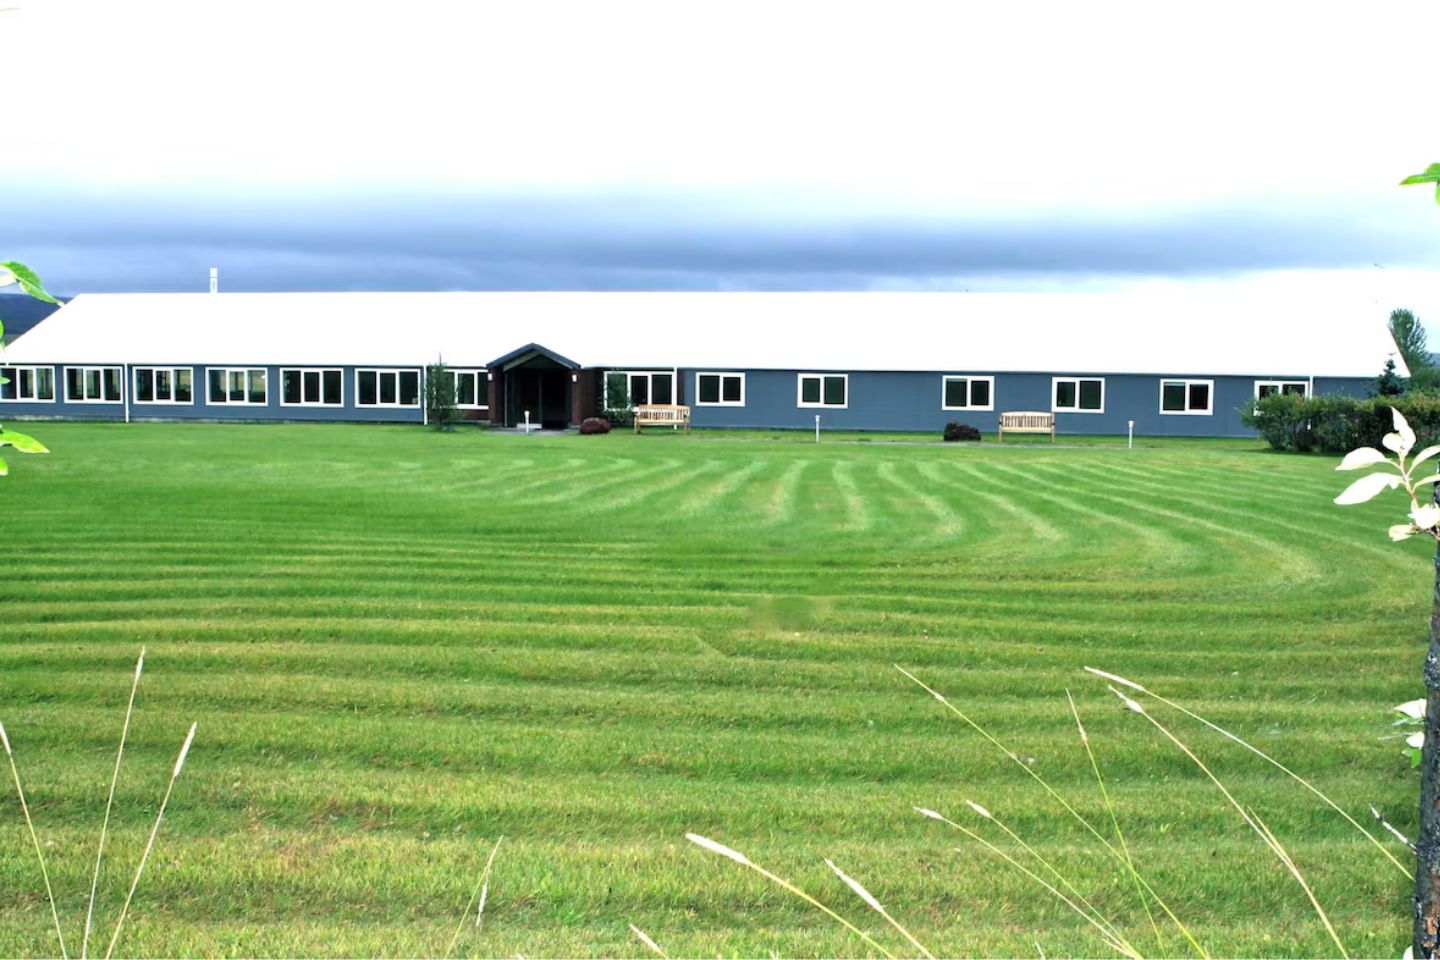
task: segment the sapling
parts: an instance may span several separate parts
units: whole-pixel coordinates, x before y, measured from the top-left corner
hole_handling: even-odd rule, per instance
[[[1427,654],[1422,674],[1426,690],[1420,769],[1419,835],[1414,847],[1417,858],[1413,907],[1412,951],[1415,958],[1434,958],[1440,945],[1440,805],[1440,686],[1440,548],[1433,561],[1436,575]],[[1392,407],[1394,431],[1383,436],[1382,446],[1395,455],[1393,460],[1376,448],[1363,447],[1348,453],[1336,470],[1379,469],[1352,482],[1334,501],[1340,505],[1362,504],[1389,490],[1403,489],[1409,499],[1408,522],[1390,525],[1387,535],[1396,542],[1420,535],[1440,543],[1440,506],[1435,485],[1440,475],[1432,472],[1416,477],[1420,468],[1440,454],[1440,445],[1432,445],[1411,457],[1417,438],[1404,416]],[[1440,166],[1433,166],[1427,173],[1440,173]],[[1437,182],[1411,178],[1410,182]]]

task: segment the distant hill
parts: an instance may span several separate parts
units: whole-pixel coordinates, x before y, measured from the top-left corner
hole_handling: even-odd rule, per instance
[[[24,295],[6,294],[0,296],[0,318],[4,324],[4,342],[7,344],[33,327],[58,309],[57,305],[40,301]]]

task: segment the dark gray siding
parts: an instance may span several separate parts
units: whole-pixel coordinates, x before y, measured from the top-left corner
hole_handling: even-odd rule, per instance
[[[948,372],[848,372],[848,404],[844,407],[801,407],[798,403],[798,377],[803,371],[745,370],[745,406],[715,406],[698,404],[697,369],[682,370],[686,396],[692,399],[694,425],[715,427],[812,429],[819,413],[822,429],[939,432],[951,419],[990,432],[997,431],[1000,411],[1052,411],[1053,376],[1099,378],[1105,381],[1103,412],[1058,412],[1056,432],[1075,434],[1126,434],[1130,419],[1138,436],[1254,436],[1241,422],[1239,410],[1254,395],[1256,379],[1308,380],[1295,374],[1261,378],[1199,375],[1110,375],[1084,372],[995,374],[991,410],[943,410],[942,383]],[[1167,379],[1212,380],[1213,394],[1210,414],[1161,413],[1161,381]],[[1373,380],[1331,378],[1315,381],[1316,392],[1365,395]],[[955,375],[986,375],[981,371],[960,371]]]

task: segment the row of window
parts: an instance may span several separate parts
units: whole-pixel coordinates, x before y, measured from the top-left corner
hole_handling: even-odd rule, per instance
[[[356,406],[385,407],[418,407],[420,403],[420,372],[412,369],[356,369],[354,376],[354,393]],[[203,396],[206,405],[268,405],[270,398],[268,369],[262,367],[206,367]],[[344,406],[344,376],[341,368],[281,368],[279,398],[281,406]],[[192,367],[135,367],[132,398],[135,403],[158,404],[192,404],[196,401]],[[122,368],[117,366],[64,367],[65,402],[77,403],[122,403]],[[0,401],[52,402],[57,398],[52,367],[0,366],[0,375],[10,382],[0,385]],[[488,378],[485,370],[451,370],[458,408],[488,410]]]
[[[417,369],[356,369],[354,390],[357,407],[419,407],[421,377]],[[281,368],[280,405],[285,406],[344,406],[344,377],[341,368]],[[204,401],[212,405],[268,405],[269,399],[268,369],[262,367],[207,367]],[[675,403],[675,372],[608,372],[606,379],[606,406]],[[136,367],[133,398],[136,403],[175,404],[195,403],[191,367]],[[65,400],[74,403],[121,403],[121,367],[112,366],[64,367]],[[1164,379],[1160,381],[1160,413],[1206,415],[1213,413],[1214,380]],[[990,411],[995,408],[994,376],[944,375],[941,386],[941,409]],[[1,367],[0,401],[55,401],[54,369],[47,367]],[[1053,377],[1052,382],[1052,412],[1104,412],[1105,378]],[[848,406],[848,374],[798,374],[797,406],[804,408],[844,408]],[[698,372],[696,405],[705,406],[745,406],[746,374],[739,372]],[[450,370],[459,408],[488,410],[488,378],[484,370]],[[1255,381],[1256,398],[1275,393],[1305,395],[1307,381]]]
[[[1213,413],[1214,380],[1162,379],[1160,383],[1160,412],[1166,414],[1208,415]],[[994,376],[944,375],[941,384],[941,409],[946,410],[991,411],[995,409]],[[1105,378],[1052,377],[1052,412],[1104,412]],[[804,408],[844,408],[848,406],[848,374],[802,374],[797,377],[797,406]],[[697,373],[697,404],[744,406],[745,373]],[[1308,388],[1306,381],[1255,381],[1255,397],[1260,398],[1275,392],[1304,395]]]

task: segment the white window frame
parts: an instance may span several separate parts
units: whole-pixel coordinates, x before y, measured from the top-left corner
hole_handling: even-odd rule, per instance
[[[204,395],[204,405],[209,406],[240,406],[269,407],[272,384],[268,367],[260,366],[216,366],[205,368],[205,378],[203,383]],[[229,383],[230,375],[237,372],[245,374],[246,379],[245,398],[241,400],[233,400],[229,398]],[[215,371],[224,371],[226,383],[225,400],[212,400],[210,391],[211,375]],[[250,401],[251,385],[250,375],[257,372],[263,373],[265,378],[265,401]]]
[[[467,410],[488,410],[488,389],[489,377],[487,368],[452,368],[448,370],[452,377],[456,398],[456,405],[458,409]],[[476,383],[476,392],[477,400],[483,398],[483,402],[472,404],[459,402],[458,387],[458,377],[463,374],[474,375]]]
[[[672,382],[671,391],[672,397],[668,405],[677,405],[680,391],[680,381],[677,368],[657,368],[645,370],[630,370],[618,369],[608,370],[604,381],[605,401],[607,408],[609,404],[608,375],[617,374],[626,376],[626,383],[629,406],[633,409],[636,405],[633,386],[633,378],[642,377],[647,379],[647,396],[646,405],[655,404],[654,397],[653,377],[657,374],[670,376]]]
[[[797,407],[802,408],[825,409],[848,409],[849,394],[848,383],[848,373],[828,373],[806,372],[797,374]],[[844,403],[838,404],[828,404],[824,402],[824,379],[834,377],[840,377],[844,385]],[[808,378],[820,379],[820,401],[815,403],[808,403],[803,401],[803,383]]]
[[[1253,390],[1253,394],[1257,401],[1260,397],[1260,390],[1262,386],[1274,387],[1278,391],[1283,392],[1283,388],[1287,386],[1298,386],[1302,389],[1301,395],[1307,398],[1310,394],[1310,385],[1308,380],[1291,380],[1255,380]]]
[[[60,395],[60,388],[56,381],[54,366],[49,365],[19,364],[0,364],[0,369],[14,371],[15,375],[10,378],[14,384],[16,396],[12,398],[0,398],[0,402],[7,403],[56,403]],[[32,382],[33,387],[37,371],[48,371],[51,379],[51,397],[47,399],[38,398],[38,390],[35,397],[24,397],[20,395],[19,370],[31,370]]]
[[[1058,376],[1052,378],[1052,397],[1051,412],[1056,413],[1101,414],[1105,413],[1106,378],[1089,376]],[[1099,381],[1101,391],[1101,402],[1099,409],[1084,409],[1079,406],[1080,396],[1080,386],[1081,381]],[[1076,388],[1076,407],[1062,407],[1058,405],[1058,386],[1064,382],[1074,383]]]
[[[103,365],[88,364],[84,365],[65,366],[62,371],[62,379],[64,383],[64,394],[66,403],[105,404],[119,404],[124,403],[126,387],[123,369],[122,365]],[[98,398],[75,398],[70,396],[69,387],[69,373],[72,369],[82,371],[82,379],[85,371],[100,371],[102,396]],[[120,397],[114,400],[103,398],[104,382],[104,373],[107,369],[118,372],[116,379],[120,387]]]
[[[131,397],[134,403],[149,405],[153,404],[166,405],[194,405],[196,386],[193,367],[183,366],[158,365],[160,366],[137,366],[132,369],[133,382],[129,385],[132,391]],[[179,372],[189,372],[191,381],[191,401],[170,399],[165,400],[157,399],[146,400],[140,399],[139,380],[143,373],[151,377],[151,395],[155,397],[154,374],[158,371],[169,372],[172,379],[171,396],[174,397],[174,377]],[[206,384],[208,390],[208,380]]]
[[[993,411],[995,407],[995,377],[991,375],[975,375],[953,374],[942,376],[941,393],[941,409],[949,411]],[[978,381],[986,381],[989,386],[989,404],[983,405],[950,406],[946,403],[949,382],[953,380],[964,380],[970,383]],[[967,385],[967,401],[971,392]]]
[[[292,367],[279,368],[277,396],[281,407],[301,407],[331,409],[344,408],[344,396],[343,367]],[[284,382],[286,373],[295,373],[301,375],[301,402],[286,402],[285,397]],[[304,373],[315,373],[320,374],[321,401],[309,401],[305,399]],[[340,373],[340,396],[336,402],[325,402],[325,373]]]
[[[697,371],[695,385],[695,405],[700,406],[719,406],[742,407],[746,405],[746,376],[744,372],[734,371]],[[716,377],[720,378],[718,395],[719,399],[713,402],[701,400],[700,377]],[[724,381],[726,377],[739,379],[740,388],[740,399],[736,401],[728,401],[724,399]]]
[[[1206,416],[1213,415],[1215,395],[1215,385],[1212,379],[1176,378],[1161,378],[1159,382],[1159,411],[1161,415],[1172,416]],[[1166,385],[1182,384],[1185,391],[1186,410],[1165,410],[1164,405],[1164,392]],[[1201,410],[1187,409],[1190,402],[1190,388],[1195,385],[1205,385],[1207,389],[1207,407]]]
[[[424,401],[424,379],[420,368],[356,368],[354,372],[354,407],[370,409],[374,408],[385,409],[422,409]],[[400,402],[399,376],[402,373],[415,373],[418,385],[416,402],[412,404]],[[359,381],[362,373],[373,373],[377,374],[376,385],[376,402],[363,404]],[[386,403],[381,401],[380,376],[390,374],[396,377],[395,394],[396,402]]]

